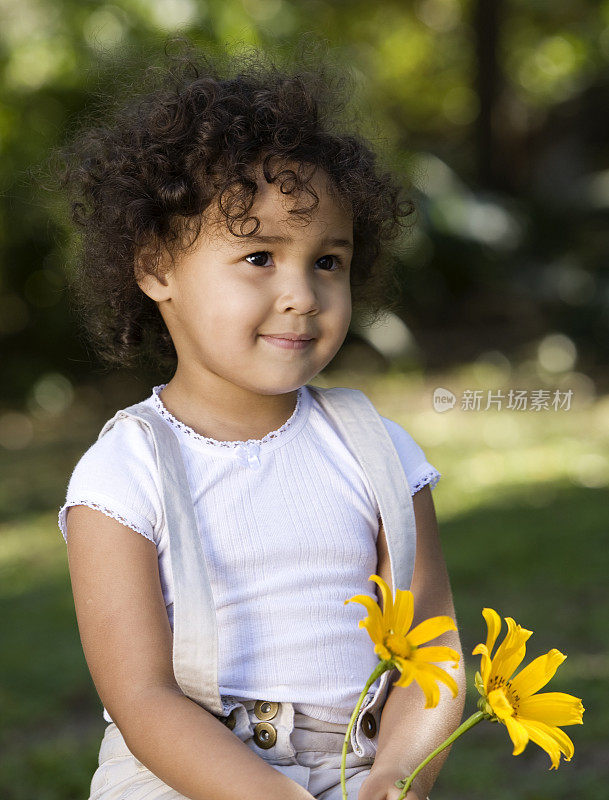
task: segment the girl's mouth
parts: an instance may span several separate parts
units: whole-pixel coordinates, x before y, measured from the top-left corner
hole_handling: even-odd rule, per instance
[[[301,350],[311,345],[314,339],[300,339],[302,340],[287,339],[273,336],[261,335],[261,338],[273,346],[290,350]]]

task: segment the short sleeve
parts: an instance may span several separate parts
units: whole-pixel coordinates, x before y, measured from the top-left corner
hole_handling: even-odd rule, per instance
[[[84,453],[76,465],[69,481],[65,502],[58,514],[58,525],[66,543],[67,539],[66,517],[69,507],[82,504],[96,509],[127,526],[154,542],[158,546],[163,512],[155,462],[154,445],[146,429],[138,421],[131,418],[121,418]]]
[[[383,422],[397,451],[413,495],[428,483],[431,489],[435,488],[441,476],[438,470],[428,462],[422,449],[402,426],[391,420],[381,416]]]

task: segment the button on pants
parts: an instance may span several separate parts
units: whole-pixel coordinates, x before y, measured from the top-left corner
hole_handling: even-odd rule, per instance
[[[342,748],[347,726],[320,720],[294,711],[292,704],[287,702],[278,703],[245,699],[232,702],[234,713],[227,718],[228,727],[271,766],[280,771],[305,788],[319,800],[341,800],[340,768]],[[145,766],[131,754],[117,726],[111,722],[106,728],[99,752],[99,767],[93,775],[89,800],[188,800],[158,778]],[[345,774],[348,800],[357,800],[359,790],[374,761],[374,755],[359,756],[348,743]],[[367,731],[366,736],[370,737],[376,726],[366,726],[365,716],[359,715],[357,727]]]

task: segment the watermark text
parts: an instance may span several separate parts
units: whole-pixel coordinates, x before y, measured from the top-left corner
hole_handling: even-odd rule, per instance
[[[549,411],[570,410],[574,390],[570,389],[564,391],[545,389],[522,390],[510,389],[506,391],[496,390],[465,389],[462,393],[459,402],[459,408],[464,411],[485,411],[490,409],[520,411]],[[458,399],[454,393],[444,387],[437,387],[433,394],[433,409],[440,413],[451,410],[457,405]]]

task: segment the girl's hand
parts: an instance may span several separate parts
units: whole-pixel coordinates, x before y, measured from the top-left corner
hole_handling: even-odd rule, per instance
[[[380,766],[373,765],[370,772],[363,782],[358,795],[358,800],[397,800],[403,791],[395,786],[395,781],[404,779],[407,775],[396,767],[390,766]],[[416,781],[405,796],[405,800],[426,800],[426,795],[417,792]]]

